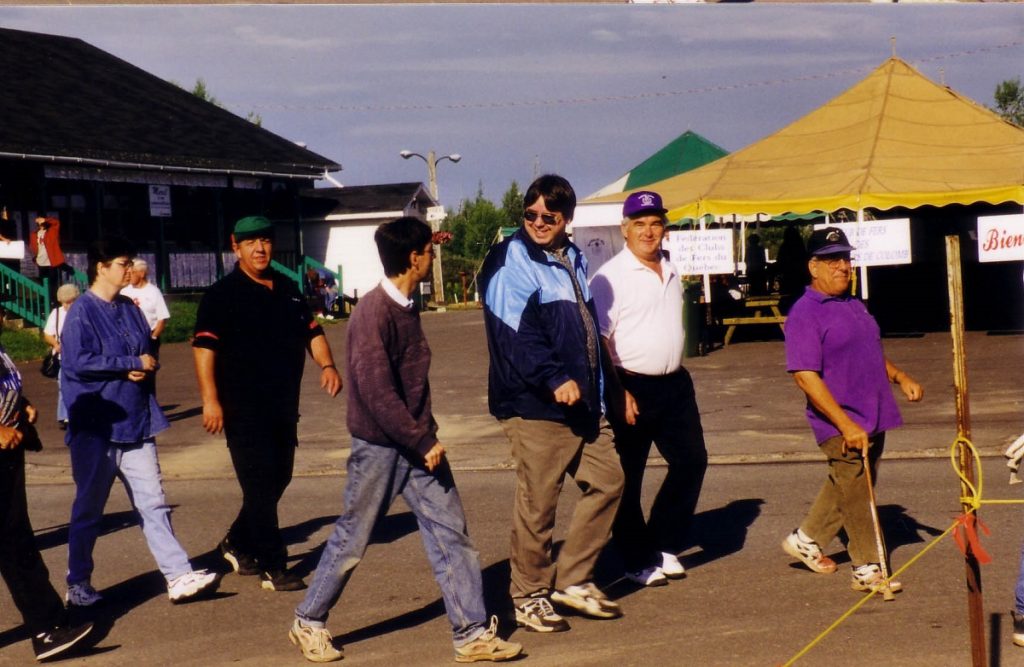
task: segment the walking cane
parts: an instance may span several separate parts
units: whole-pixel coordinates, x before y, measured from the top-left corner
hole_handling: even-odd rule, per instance
[[[873,489],[873,483],[867,447],[861,452],[868,489],[869,504],[881,572],[884,579],[882,586],[878,589],[882,594],[884,601],[895,601],[895,595],[889,584],[889,575],[885,547],[881,531],[875,496]]]

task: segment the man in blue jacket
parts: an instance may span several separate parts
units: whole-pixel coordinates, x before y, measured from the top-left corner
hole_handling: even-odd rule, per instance
[[[602,418],[604,381],[616,379],[602,372],[603,353],[582,252],[567,239],[566,227],[573,217],[576,199],[572,186],[561,176],[543,175],[533,182],[524,196],[524,226],[489,252],[478,279],[484,299],[486,327],[490,356],[488,405],[508,437],[517,469],[517,484],[511,541],[511,592],[519,625],[536,632],[568,631],[570,625],[553,609],[551,601],[590,618],[615,618],[622,615],[618,605],[607,598],[592,582],[594,563],[609,538],[623,484],[623,475],[607,423]],[[556,563],[552,557],[552,536],[558,499],[566,473],[573,477],[582,492]],[[620,400],[621,388],[608,393]]]

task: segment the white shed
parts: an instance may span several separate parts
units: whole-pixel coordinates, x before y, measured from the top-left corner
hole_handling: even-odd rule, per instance
[[[303,192],[304,221],[302,229],[304,253],[333,270],[341,269],[341,291],[348,296],[359,297],[378,284],[384,275],[373,238],[376,229],[381,223],[404,216],[411,216],[426,220],[426,210],[437,204],[422,183],[391,184],[321,188]],[[316,214],[306,215],[307,209],[316,209]]]

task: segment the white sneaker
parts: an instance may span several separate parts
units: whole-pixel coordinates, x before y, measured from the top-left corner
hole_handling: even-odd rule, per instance
[[[668,580],[660,568],[656,566],[652,566],[641,570],[633,571],[625,571],[624,576],[629,580],[642,586],[653,587],[668,585]]]
[[[535,593],[531,596],[514,601],[515,613],[517,626],[524,627],[529,631],[545,633],[569,631],[570,627],[569,623],[560,615],[556,613],[547,596],[547,591],[543,590]]]
[[[212,593],[219,584],[219,579],[216,573],[212,573],[205,570],[193,570],[177,577],[168,582],[168,597],[172,603],[179,603],[194,598],[202,593]]]
[[[88,581],[70,585],[66,593],[65,598],[66,603],[70,606],[74,606],[85,607],[90,606],[102,600],[102,596],[94,589]]]
[[[551,600],[556,603],[572,609],[583,616],[601,619],[620,618],[623,614],[620,607],[617,603],[610,600],[591,581],[583,584],[568,586],[562,591],[555,590],[551,594]]]
[[[782,549],[789,555],[799,560],[811,570],[817,573],[832,573],[836,571],[837,567],[835,562],[823,553],[819,545],[814,541],[807,542],[800,537],[796,529],[782,541]]]
[[[880,566],[878,564],[870,563],[858,567],[854,567],[852,571],[851,588],[855,591],[861,592],[880,591],[887,588],[894,593],[902,591],[902,583],[893,579],[886,580],[883,576]]]
[[[680,579],[685,577],[685,568],[675,555],[667,552],[661,552],[662,564],[660,569],[666,578],[673,579]]]
[[[321,663],[342,660],[344,656],[343,651],[335,648],[331,634],[326,629],[306,625],[296,618],[288,634],[291,643],[299,647],[304,657],[311,662]]]

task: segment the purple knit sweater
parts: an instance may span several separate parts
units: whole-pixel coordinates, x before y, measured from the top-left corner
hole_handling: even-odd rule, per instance
[[[350,319],[347,334],[348,399],[347,406],[347,425],[351,435],[378,445],[400,446],[425,454],[437,441],[437,424],[432,415],[428,375],[431,355],[416,308],[403,309],[378,285],[361,298]]]

